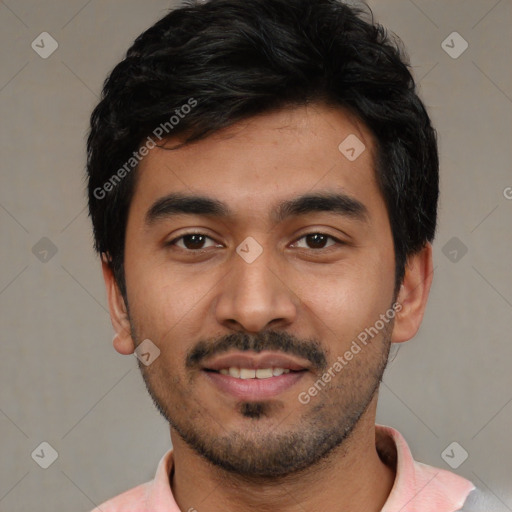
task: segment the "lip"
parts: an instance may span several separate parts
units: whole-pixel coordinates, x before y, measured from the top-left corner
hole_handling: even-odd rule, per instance
[[[260,369],[276,367],[295,371],[306,370],[310,369],[310,363],[303,359],[297,358],[280,352],[264,351],[259,353],[235,352],[224,354],[214,358],[210,361],[206,361],[203,365],[203,370],[213,370],[218,371],[224,368],[235,367],[253,369]],[[273,377],[269,379],[278,378],[279,377]]]
[[[240,400],[259,400],[272,398],[285,391],[302,379],[307,372],[305,371],[298,371],[262,379],[255,378],[251,379],[241,379],[223,374],[205,370],[203,368],[202,373],[217,389],[234,397]]]

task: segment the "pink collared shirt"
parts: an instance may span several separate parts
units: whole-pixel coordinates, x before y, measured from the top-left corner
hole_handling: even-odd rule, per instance
[[[395,468],[396,474],[394,485],[381,512],[454,512],[461,509],[469,494],[475,487],[470,481],[451,472],[415,461],[403,436],[396,430],[388,426],[376,425],[377,449],[383,461]],[[111,499],[97,507],[91,512],[188,512],[180,510],[174,499],[170,485],[169,477],[173,463],[173,453],[170,449],[159,462],[154,479],[149,482],[142,484]]]

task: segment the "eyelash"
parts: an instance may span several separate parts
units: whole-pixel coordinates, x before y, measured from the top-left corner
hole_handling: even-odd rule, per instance
[[[293,242],[294,244],[303,239],[309,236],[314,235],[320,235],[325,237],[334,241],[336,243],[326,247],[317,249],[310,249],[306,248],[306,250],[310,250],[315,252],[319,252],[323,250],[327,250],[335,245],[346,245],[346,243],[331,235],[325,233],[319,232],[313,231],[315,232],[306,233],[304,234]],[[211,240],[214,238],[208,236],[203,233],[197,232],[191,232],[189,233],[185,233],[179,236],[170,241],[165,244],[167,246],[176,246],[177,241],[182,239],[187,236],[196,235],[202,236]],[[203,252],[209,248],[203,249],[204,248],[193,250],[195,249],[189,249],[177,246],[179,249],[185,252],[194,253],[199,253]]]

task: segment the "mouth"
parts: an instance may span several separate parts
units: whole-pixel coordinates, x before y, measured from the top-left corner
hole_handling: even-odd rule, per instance
[[[241,400],[260,400],[274,397],[290,388],[301,380],[309,370],[309,363],[280,353],[272,352],[264,352],[257,354],[250,354],[246,352],[226,354],[206,363],[201,372],[219,391]]]
[[[297,370],[293,370],[289,368],[276,367],[260,368],[256,369],[252,368],[242,368],[233,366],[228,368],[221,368],[220,370],[216,370],[205,368],[204,370],[208,372],[217,373],[235,378],[244,380],[251,379],[266,379],[275,377],[292,372],[296,373],[306,371],[306,369]]]

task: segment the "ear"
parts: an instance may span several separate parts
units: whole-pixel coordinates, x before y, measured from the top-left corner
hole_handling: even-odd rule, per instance
[[[425,311],[433,276],[432,245],[428,242],[421,251],[408,257],[406,265],[404,278],[396,301],[399,305],[396,309],[395,321],[391,341],[394,343],[399,343],[407,341],[414,337],[420,326]]]
[[[124,299],[120,291],[114,276],[113,272],[106,255],[102,253],[102,270],[107,293],[111,321],[116,334],[113,339],[113,345],[116,351],[124,355],[132,354],[135,349],[135,345],[131,337],[131,332],[128,314]]]

